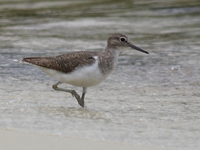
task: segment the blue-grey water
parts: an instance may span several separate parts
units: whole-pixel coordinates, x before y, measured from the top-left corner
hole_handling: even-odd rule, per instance
[[[23,130],[49,134],[107,141],[116,141],[122,143],[136,143],[157,145],[163,147],[200,148],[200,0],[173,0],[167,1],[153,0],[111,1],[104,0],[99,1],[85,0],[81,1],[73,0],[58,0],[14,1],[0,0],[0,124],[0,128]],[[41,56],[54,56],[68,52],[85,50],[100,51],[105,48],[107,36],[116,32],[126,34],[134,44],[148,51],[150,55],[127,49],[123,51],[120,57],[118,66],[113,74],[103,83],[95,87],[89,88],[85,99],[86,109],[81,108],[77,103],[76,99],[67,93],[54,91],[51,87],[56,81],[32,66],[17,62],[24,57]],[[80,93],[82,89],[63,84],[62,87],[75,89]]]

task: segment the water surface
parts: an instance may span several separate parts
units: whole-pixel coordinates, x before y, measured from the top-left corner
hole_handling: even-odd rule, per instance
[[[133,143],[152,144],[165,147],[198,148],[200,144],[200,76],[200,41],[200,4],[199,0],[186,1],[182,0],[170,1],[149,0],[137,1],[100,1],[94,2],[89,0],[85,1],[25,1],[10,1],[0,0],[0,114],[0,127],[4,128],[40,132],[49,134],[107,141],[115,141],[125,143]],[[119,59],[119,65],[113,74],[103,83],[95,87],[89,88],[86,97],[86,109],[81,108],[70,94],[54,91],[51,87],[56,81],[32,66],[21,64],[16,61],[24,57],[39,56],[54,56],[68,52],[85,50],[100,51],[105,48],[107,36],[116,32],[125,33],[134,44],[150,52],[148,55],[128,49],[123,51]],[[62,87],[76,89],[79,93],[82,89],[63,84]]]

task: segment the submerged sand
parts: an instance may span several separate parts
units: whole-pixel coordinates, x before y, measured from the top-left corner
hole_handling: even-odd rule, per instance
[[[81,149],[86,150],[84,149],[91,150],[103,150],[101,149],[110,150],[134,150],[132,149],[139,150],[178,150],[180,149],[174,148],[170,148],[158,147],[150,145],[130,144],[126,144],[110,142],[106,142],[93,140],[80,139],[67,137],[56,136],[50,135],[31,133],[18,131],[10,130],[0,129],[0,149],[3,150],[55,150],[64,150],[68,149],[73,150],[77,150]]]

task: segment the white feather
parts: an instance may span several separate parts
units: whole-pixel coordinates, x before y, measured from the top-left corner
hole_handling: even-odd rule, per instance
[[[50,76],[63,83],[65,83],[80,87],[88,87],[97,85],[104,81],[109,75],[110,73],[106,75],[101,73],[98,66],[98,56],[94,56],[95,60],[97,60],[93,64],[89,66],[85,66],[77,68],[73,71],[69,73],[65,73],[50,69],[34,65],[40,69],[44,72]]]

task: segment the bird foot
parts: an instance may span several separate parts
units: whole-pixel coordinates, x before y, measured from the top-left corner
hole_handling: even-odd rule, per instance
[[[72,95],[72,96],[76,98],[80,106],[82,106],[84,109],[84,100],[81,98],[80,97],[76,92],[74,89],[71,93]]]

